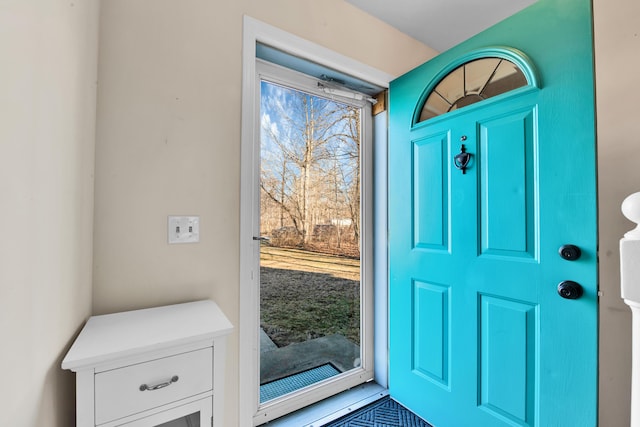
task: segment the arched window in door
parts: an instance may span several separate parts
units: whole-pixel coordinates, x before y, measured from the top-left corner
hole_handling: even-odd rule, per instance
[[[429,119],[513,90],[531,84],[522,70],[517,64],[507,59],[499,57],[484,57],[471,60],[460,65],[444,76],[433,88],[427,96],[417,121],[421,122]]]

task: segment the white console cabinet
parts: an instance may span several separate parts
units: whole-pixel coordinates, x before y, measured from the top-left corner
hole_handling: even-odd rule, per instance
[[[203,301],[90,317],[62,362],[62,368],[76,372],[76,397],[77,427],[188,427],[223,426],[223,396],[226,337],[232,330],[232,325],[213,301]]]

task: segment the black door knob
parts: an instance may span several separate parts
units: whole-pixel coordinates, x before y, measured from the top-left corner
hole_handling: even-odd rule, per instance
[[[581,250],[576,245],[567,244],[560,247],[558,252],[561,257],[566,260],[571,261],[577,260],[581,255]]]
[[[558,294],[563,298],[568,299],[576,299],[580,298],[583,294],[583,289],[581,285],[573,281],[563,281],[558,285],[557,290]]]

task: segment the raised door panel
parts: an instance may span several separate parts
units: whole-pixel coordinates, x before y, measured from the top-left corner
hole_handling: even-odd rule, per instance
[[[412,182],[413,198],[413,213],[412,217],[413,233],[413,247],[421,249],[441,250],[448,251],[449,243],[449,196],[447,186],[449,170],[448,165],[448,150],[449,132],[444,132],[438,134],[419,139],[413,142]]]
[[[480,180],[479,187],[480,221],[480,253],[484,256],[497,256],[532,260],[536,258],[537,226],[538,210],[536,192],[536,160],[535,107],[528,107],[522,110],[518,110],[478,122]]]
[[[536,407],[539,403],[536,383],[539,373],[539,321],[538,306],[530,303],[510,300],[488,295],[481,295],[479,299],[479,354],[478,406],[485,411],[494,419],[495,425],[535,426]]]
[[[449,359],[450,355],[450,288],[444,285],[414,281],[413,286],[412,327],[412,352],[413,356],[412,369],[418,374],[448,389],[450,386],[449,381],[450,375],[449,371],[451,364]]]

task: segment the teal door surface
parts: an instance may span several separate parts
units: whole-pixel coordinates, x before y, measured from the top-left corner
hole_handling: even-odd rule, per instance
[[[390,88],[389,196],[390,326],[389,384],[391,396],[437,427],[495,426],[594,427],[597,423],[597,248],[595,136],[590,3],[582,0],[542,1],[394,81]],[[521,69],[527,81],[517,88],[473,104],[460,103],[455,110],[421,120],[423,103],[442,79],[462,64],[484,56],[509,60]],[[558,286],[566,280],[580,284],[582,294],[559,295]],[[581,253],[562,257],[559,248],[571,244],[579,248]],[[465,171],[459,169],[462,158],[454,158],[463,151],[470,155]]]

